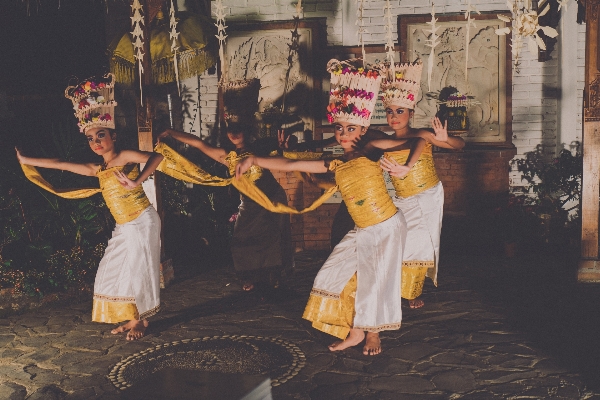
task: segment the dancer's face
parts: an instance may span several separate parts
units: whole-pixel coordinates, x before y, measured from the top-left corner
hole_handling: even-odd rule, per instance
[[[228,138],[231,142],[236,148],[240,148],[243,147],[245,138],[244,137],[244,133],[240,130],[235,129],[237,130],[228,130],[227,135]]]
[[[112,132],[107,128],[97,127],[99,128],[90,128],[85,131],[85,134],[91,149],[97,154],[101,156],[109,152],[114,150],[114,143],[116,139],[116,133]]]
[[[397,130],[405,128],[408,126],[413,110],[407,108],[401,107],[387,107],[386,110],[386,115],[388,124],[392,129]]]
[[[346,122],[336,122],[334,127],[335,131],[335,135],[337,142],[341,145],[344,150],[352,150],[354,143],[360,136],[366,132],[367,127],[362,126]]]

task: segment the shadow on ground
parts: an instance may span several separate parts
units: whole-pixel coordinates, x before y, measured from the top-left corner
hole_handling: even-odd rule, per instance
[[[580,374],[588,388],[596,391],[600,389],[600,284],[578,283],[576,277],[579,249],[566,246],[546,244],[522,246],[514,258],[505,258],[498,245],[491,244],[488,237],[471,246],[467,242],[473,238],[451,222],[446,225],[442,238],[442,262],[445,268],[454,268],[452,274],[456,276],[462,275],[469,289],[479,294],[483,302],[503,309],[511,328],[524,334],[527,340],[534,344],[536,348],[551,356],[562,368]]]

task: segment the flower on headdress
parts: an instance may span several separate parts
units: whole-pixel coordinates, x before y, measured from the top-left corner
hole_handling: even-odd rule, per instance
[[[409,93],[407,97],[408,100],[413,101],[414,101],[414,95],[413,93]]]
[[[399,71],[396,71],[395,74],[395,79],[398,79],[399,80],[403,78],[403,73]]]

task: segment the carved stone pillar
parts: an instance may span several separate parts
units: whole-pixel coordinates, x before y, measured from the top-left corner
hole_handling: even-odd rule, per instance
[[[599,234],[600,198],[600,53],[598,49],[600,30],[599,24],[600,0],[586,0],[586,52],[583,131],[583,180],[581,201],[582,213],[582,228],[581,257],[578,270],[578,280],[584,282],[600,282]]]

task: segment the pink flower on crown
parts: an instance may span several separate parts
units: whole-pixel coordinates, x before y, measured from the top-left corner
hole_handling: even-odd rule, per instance
[[[407,100],[414,101],[414,95],[413,93],[409,93],[407,97],[409,99]]]

